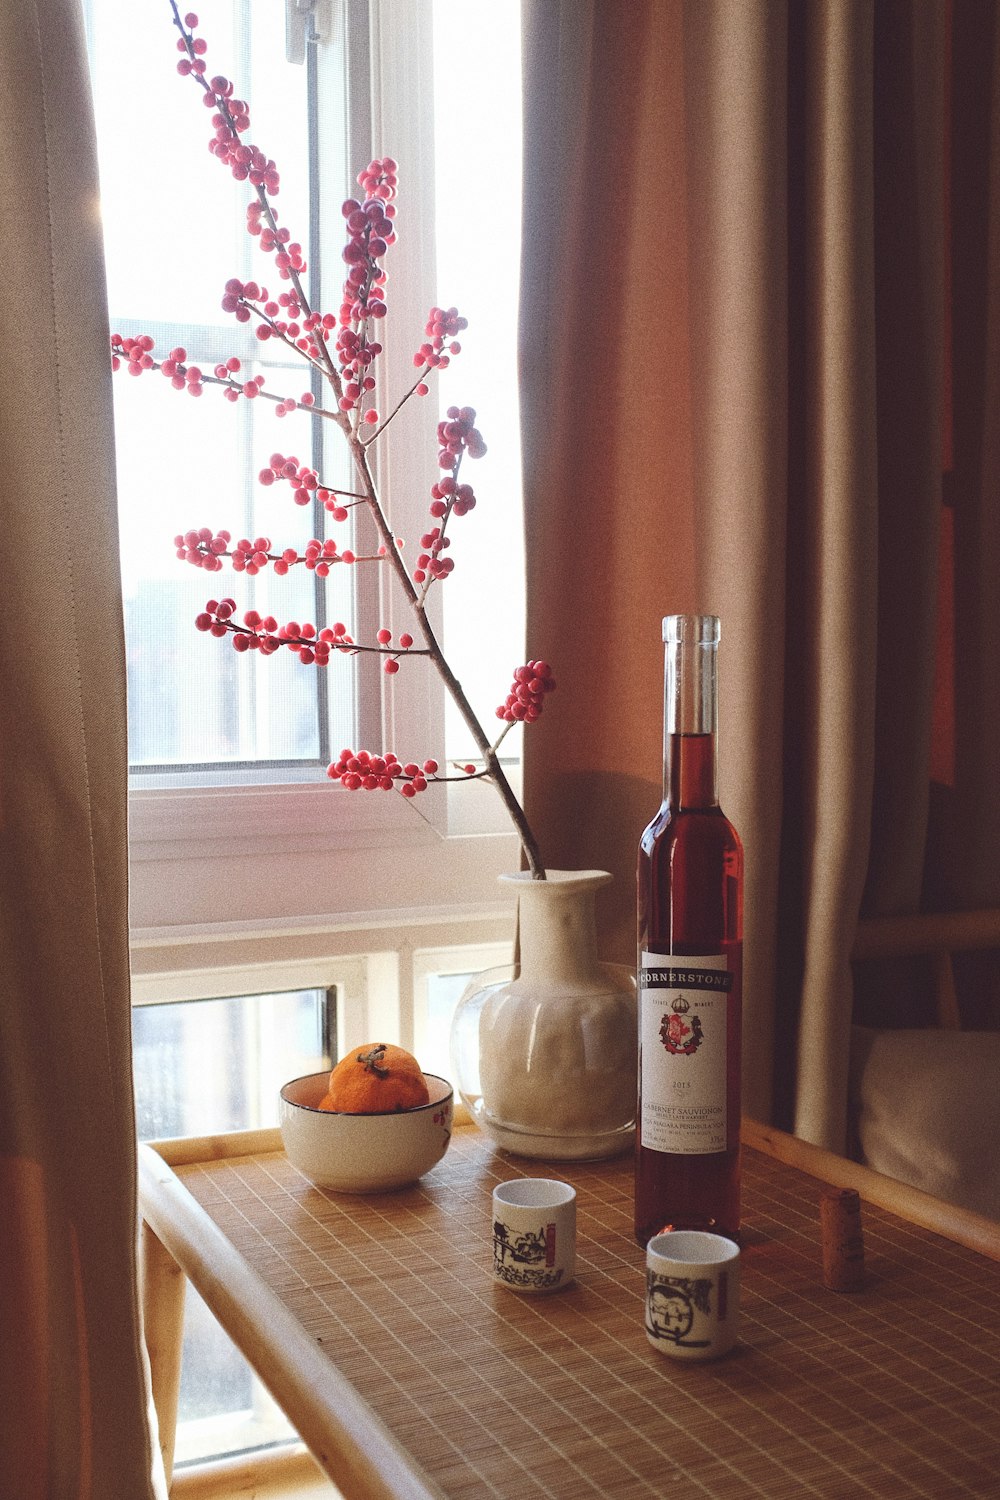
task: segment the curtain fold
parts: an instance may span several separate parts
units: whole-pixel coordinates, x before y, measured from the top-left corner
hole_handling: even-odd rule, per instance
[[[616,874],[614,908],[605,912],[605,951],[622,962],[634,958],[634,859],[639,832],[660,801],[661,615],[692,609],[721,615],[721,795],[747,846],[744,1094],[748,1110],[831,1148],[844,1149],[853,986],[849,955],[863,897],[874,911],[915,908],[924,872],[941,473],[945,3],[865,0],[629,0],[572,5],[526,0],[525,238],[521,329],[530,650],[553,661],[561,689],[525,744],[525,797],[548,864],[602,866]]]
[[[154,1494],[136,1274],[136,1164],[131,1072],[127,892],[127,774],[124,656],[116,523],[109,355],[93,131],[82,22],[76,0],[39,0],[0,12],[0,131],[6,164],[0,188],[0,259],[8,298],[0,336],[0,471],[3,475],[5,628],[0,708],[0,1177],[6,1274],[0,1287],[1,1406],[4,1416],[0,1492],[22,1500]]]
[[[784,781],[779,730],[785,686],[788,330],[787,145],[784,124],[788,47],[785,5],[742,6],[711,0],[705,6],[683,6],[684,70],[688,85],[685,137],[689,187],[684,212],[692,273],[691,321],[694,463],[689,501],[696,537],[694,576],[698,609],[721,617],[719,751],[722,804],[744,838],[746,863],[744,986],[748,997],[744,1066],[745,1108],[756,1117],[770,1117],[773,1086],[774,952]],[[664,595],[663,613],[673,608]]]
[[[807,1139],[838,1147],[844,1143],[852,986],[849,959],[865,872],[872,793],[878,545],[873,208],[873,4],[805,6],[802,32],[792,38],[804,79],[801,126],[801,263],[797,265],[801,383],[793,444],[800,467],[789,474],[790,504],[802,506],[802,520],[789,561],[788,635],[800,632],[786,722],[801,763],[781,878],[799,886],[793,897],[801,916],[801,973],[791,972],[799,1014],[794,1127]]]

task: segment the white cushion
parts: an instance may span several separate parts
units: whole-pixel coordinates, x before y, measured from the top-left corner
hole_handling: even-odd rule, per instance
[[[861,1160],[876,1170],[953,1203],[1000,1221],[1000,1033],[939,1030],[877,1030],[855,1027],[852,1036],[849,1111]]]

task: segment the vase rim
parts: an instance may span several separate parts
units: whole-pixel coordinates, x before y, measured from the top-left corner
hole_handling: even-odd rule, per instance
[[[501,874],[498,878],[500,884],[535,889],[557,888],[564,891],[583,887],[598,888],[612,882],[614,877],[607,871],[595,869],[569,870],[546,869],[546,879],[536,881],[529,870]]]

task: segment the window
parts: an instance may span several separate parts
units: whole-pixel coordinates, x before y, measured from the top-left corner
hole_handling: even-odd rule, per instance
[[[289,1079],[330,1066],[337,1054],[335,992],[318,989],[138,1005],[133,1009],[133,1048],[138,1138],[158,1140],[272,1126],[278,1123],[278,1090]]]
[[[481,785],[424,793],[415,807],[398,797],[354,797],[325,782],[325,767],[343,744],[393,745],[406,757],[471,757],[471,747],[434,674],[416,662],[390,680],[366,657],[318,672],[283,651],[267,663],[196,633],[192,621],[208,597],[224,591],[286,619],[347,620],[360,639],[383,623],[403,630],[396,590],[379,565],[335,568],[323,590],[303,568],[282,579],[205,573],[175,560],[172,536],[200,523],[297,545],[322,533],[328,517],[286,502],[256,481],[271,452],[293,453],[335,482],[344,459],[338,430],[298,413],[279,419],[268,400],[227,402],[211,387],[196,401],[153,372],[135,381],[119,373],[115,390],[133,774],[133,921],[138,930],[188,929],[245,918],[251,923],[424,906],[419,887],[426,882],[438,906],[492,903],[495,874],[517,862],[516,842],[492,789]],[[456,570],[437,598],[449,655],[487,725],[524,647],[515,358],[519,208],[518,6],[450,0],[319,0],[304,64],[286,62],[283,9],[242,0],[207,0],[198,7],[210,65],[232,77],[251,100],[252,135],[280,164],[282,221],[302,228],[316,305],[338,307],[343,274],[341,202],[359,164],[389,150],[401,160],[400,242],[388,260],[391,303],[384,360],[388,400],[408,384],[427,309],[435,300],[458,305],[471,321],[462,354],[426,397],[403,410],[377,460],[395,528],[414,547],[426,526],[437,410],[455,401],[478,408],[490,451],[476,475],[480,504],[455,537]],[[305,374],[220,311],[220,289],[230,275],[265,277],[270,266],[243,229],[247,194],[206,151],[207,113],[176,70],[175,34],[168,1],[87,0],[99,134],[111,315],[115,332],[152,335],[159,356],[180,345],[206,369],[231,353],[273,393],[301,394]],[[152,153],[146,132],[122,129],[122,56],[165,148]],[[267,867],[280,860],[284,879],[245,880],[248,855]],[[461,848],[455,834],[480,836],[476,860]],[[342,548],[351,523],[330,523]],[[505,741],[516,763],[519,731]]]

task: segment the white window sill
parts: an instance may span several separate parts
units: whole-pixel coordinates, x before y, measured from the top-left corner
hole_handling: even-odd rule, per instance
[[[394,793],[351,793],[324,780],[316,783],[245,787],[210,787],[133,792],[130,799],[131,919],[134,945],[190,940],[193,933],[330,931],[420,921],[428,911],[458,915],[498,909],[498,875],[520,868],[520,847],[495,790],[482,782],[433,787],[409,801]]]

